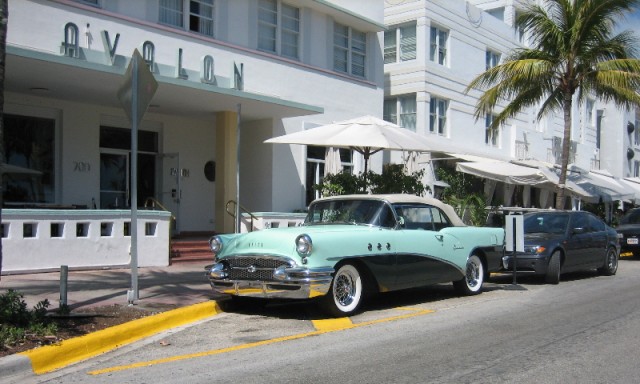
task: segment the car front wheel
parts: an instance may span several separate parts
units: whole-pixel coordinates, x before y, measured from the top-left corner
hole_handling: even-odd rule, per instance
[[[457,292],[463,295],[472,295],[480,293],[485,277],[484,267],[479,257],[474,254],[467,259],[465,277],[460,280],[452,282]]]
[[[608,248],[605,258],[604,265],[600,268],[598,270],[599,273],[606,276],[611,276],[616,274],[618,266],[618,254],[614,248]]]
[[[362,275],[355,265],[347,263],[339,267],[334,276],[329,292],[322,299],[323,309],[331,315],[337,317],[341,317],[348,316],[354,313],[359,309],[363,295],[363,286]]]
[[[545,282],[551,284],[558,284],[560,280],[561,263],[560,256],[560,251],[555,251],[551,256],[547,269],[545,277]]]

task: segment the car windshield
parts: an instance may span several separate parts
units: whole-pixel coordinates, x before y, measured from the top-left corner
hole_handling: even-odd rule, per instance
[[[390,228],[395,226],[395,219],[389,206],[382,201],[374,200],[351,200],[338,199],[334,200],[327,200],[315,202],[309,207],[309,212],[305,220],[305,225],[347,224],[380,226]]]
[[[567,227],[569,220],[569,215],[565,213],[532,213],[524,215],[523,223],[524,227],[524,233],[548,233],[561,234],[566,232]]]
[[[621,219],[620,224],[640,224],[640,210],[633,210],[629,212]]]

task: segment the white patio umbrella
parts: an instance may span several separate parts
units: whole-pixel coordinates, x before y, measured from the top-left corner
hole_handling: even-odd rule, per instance
[[[333,123],[303,131],[276,137],[266,140],[265,143],[273,143],[311,145],[344,148],[349,148],[362,154],[365,161],[364,173],[368,171],[368,161],[371,155],[383,150],[427,151],[431,150],[425,137],[397,125],[372,116],[364,116],[356,118]]]

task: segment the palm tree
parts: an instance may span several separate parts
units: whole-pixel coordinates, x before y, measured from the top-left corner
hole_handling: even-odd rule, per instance
[[[475,88],[485,90],[476,104],[475,115],[476,119],[491,113],[499,102],[504,101],[507,105],[494,119],[490,128],[494,129],[526,108],[541,105],[538,115],[538,119],[551,112],[563,111],[564,121],[560,175],[555,205],[558,210],[564,208],[565,187],[570,149],[572,104],[584,102],[586,97],[591,95],[626,108],[640,108],[640,62],[637,58],[635,49],[639,42],[630,30],[614,35],[613,28],[618,20],[640,5],[640,0],[547,0],[540,5],[529,5],[515,22],[530,39],[530,48],[516,49],[508,54],[504,62],[479,75],[467,86],[466,93]]]
[[[0,0],[0,163],[4,162],[4,142],[3,138],[4,126],[3,118],[4,106],[4,84],[5,74],[6,52],[6,40],[8,17],[8,0]],[[0,277],[2,270],[2,244],[0,240]],[[1,220],[2,192],[0,188],[0,222]],[[0,173],[0,186],[1,187],[3,183],[2,177],[3,179],[2,173]]]

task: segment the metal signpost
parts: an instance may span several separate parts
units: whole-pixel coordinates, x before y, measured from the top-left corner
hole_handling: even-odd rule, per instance
[[[524,290],[525,288],[518,285],[516,277],[517,252],[524,252],[524,240],[523,215],[516,215],[510,214],[505,216],[505,231],[506,245],[505,243],[506,252],[512,252],[513,274],[513,280],[512,285],[508,289]]]
[[[125,75],[124,82],[118,90],[117,95],[132,125],[131,134],[131,195],[130,199],[131,215],[130,231],[131,235],[131,289],[127,293],[127,299],[130,305],[139,299],[138,280],[138,254],[137,240],[138,236],[137,213],[137,181],[138,171],[137,167],[138,145],[138,127],[157,89],[158,84],[138,50],[135,49]]]

